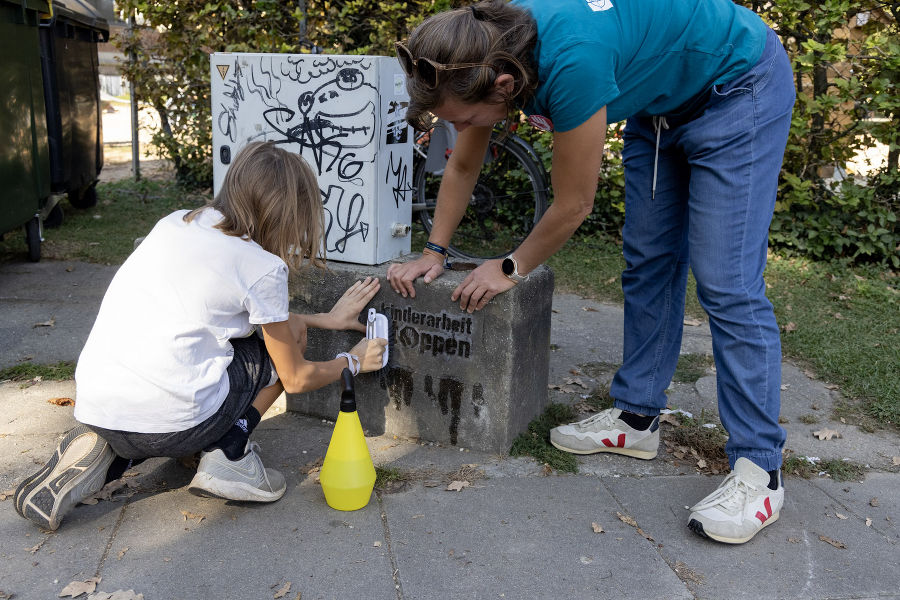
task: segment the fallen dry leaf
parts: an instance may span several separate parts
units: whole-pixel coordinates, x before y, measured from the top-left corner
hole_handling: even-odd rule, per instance
[[[189,519],[196,519],[198,524],[207,517],[205,515],[192,513],[188,511],[182,510],[181,513],[185,521]]]
[[[0,492],[0,501],[4,501],[15,493],[15,489],[9,489],[9,490],[2,492]]]
[[[634,527],[639,534],[649,541],[655,541],[652,537],[641,529],[633,518],[627,515],[623,515],[623,514],[617,511],[617,515],[620,520],[628,525]]]
[[[123,547],[118,554],[117,560],[121,560],[124,555],[126,554],[129,549],[129,547]]]
[[[112,495],[121,489],[128,487],[127,481],[120,479],[108,483],[97,493],[89,497],[82,500],[80,504],[91,505],[97,504],[100,500],[113,501]],[[137,491],[132,491],[128,496],[133,495]]]
[[[848,517],[840,513],[835,513],[835,516],[839,519],[844,520],[848,519]]]
[[[112,593],[102,592],[98,592],[89,596],[86,600],[143,600],[143,594],[136,594],[133,590],[129,589],[130,590],[118,590]]]
[[[48,403],[54,404],[54,405],[67,407],[68,406],[73,406],[76,404],[72,398],[64,397],[60,397],[58,398],[52,398],[48,399]]]
[[[591,527],[594,533],[604,533],[602,526],[595,522],[591,522]]]
[[[273,597],[276,599],[284,597],[290,590],[292,584],[288,580],[283,587],[276,591]]]
[[[795,543],[793,544],[800,543],[801,541],[801,540],[797,538],[792,538],[792,537],[787,540],[790,543]]]
[[[582,307],[583,310],[587,312],[598,312],[598,310],[594,308],[590,307]]]
[[[846,545],[844,543],[832,539],[821,534],[819,537],[820,540],[840,549],[846,549]]]
[[[659,419],[659,423],[667,423],[676,427],[682,425],[680,420],[675,414],[669,413],[664,414],[660,414]]]
[[[381,541],[374,541],[373,543],[373,547],[381,547],[382,543]]]
[[[877,497],[870,498],[869,505],[873,507],[877,507],[879,506],[879,502]]]
[[[74,581],[65,586],[58,596],[59,597],[69,596],[74,598],[82,594],[89,594],[93,593],[101,579],[100,577],[93,577],[83,581]]]
[[[900,466],[900,456],[896,456],[892,457],[892,464],[895,466]]]
[[[824,428],[818,431],[814,431],[812,434],[820,440],[830,440],[834,438],[841,438],[842,436],[840,432],[828,428]]]
[[[460,481],[456,480],[458,481],[453,481],[447,486],[446,491],[456,491],[458,492],[467,487],[471,485],[469,481]]]
[[[55,324],[55,319],[56,318],[52,317],[48,321],[36,323],[33,326],[33,328],[42,327],[53,327]]]
[[[873,522],[873,520],[872,519],[867,517],[865,520],[865,525],[870,528]]]
[[[702,321],[701,321],[697,319],[684,319],[683,324],[687,326],[694,326],[694,327],[702,325]]]
[[[781,328],[786,332],[791,332],[797,330],[797,326],[794,322],[789,322]]]

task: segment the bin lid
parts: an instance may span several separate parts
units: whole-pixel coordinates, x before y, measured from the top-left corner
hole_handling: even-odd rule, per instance
[[[108,36],[109,26],[107,21],[95,7],[85,0],[53,0],[53,12],[55,17],[60,18],[80,24],[94,30],[105,32]]]
[[[49,0],[1,0],[5,4],[14,4],[18,6],[24,6],[25,9],[42,13],[49,13]]]

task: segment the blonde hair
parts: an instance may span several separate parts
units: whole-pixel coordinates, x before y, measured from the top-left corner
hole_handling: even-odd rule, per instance
[[[184,222],[191,222],[198,213],[208,207],[217,209],[224,217],[215,227],[227,235],[252,239],[267,251],[280,257],[292,271],[304,267],[304,258],[320,269],[325,266],[322,244],[324,225],[324,213],[316,174],[302,156],[284,150],[272,142],[253,142],[241,149],[228,169],[220,191],[207,206],[192,211],[184,216]]]
[[[511,116],[531,98],[537,86],[537,75],[533,54],[537,38],[536,23],[527,10],[508,4],[502,0],[487,0],[473,5],[432,15],[411,32],[407,45],[414,58],[426,58],[442,64],[485,63],[493,67],[476,67],[440,72],[438,88],[429,88],[415,76],[407,78],[407,89],[410,96],[410,103],[407,112],[407,121],[417,130],[428,130],[433,124],[432,110],[439,107],[446,97],[453,97],[464,103],[486,102],[506,105],[507,112]],[[513,75],[515,83],[513,91],[502,97],[497,96],[494,84],[498,76],[505,73]],[[506,124],[513,123],[509,117]]]

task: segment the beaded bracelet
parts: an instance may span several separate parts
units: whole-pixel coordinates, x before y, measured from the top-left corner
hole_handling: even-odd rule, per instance
[[[336,355],[335,359],[343,357],[347,359],[348,363],[348,367],[351,372],[351,374],[355,376],[359,374],[361,367],[359,358],[355,355],[351,354],[347,352],[343,352]]]

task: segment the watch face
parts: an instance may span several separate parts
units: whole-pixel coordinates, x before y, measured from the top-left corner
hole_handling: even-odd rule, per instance
[[[514,263],[512,259],[507,257],[502,262],[502,272],[507,276],[512,275],[515,271],[515,267]]]

